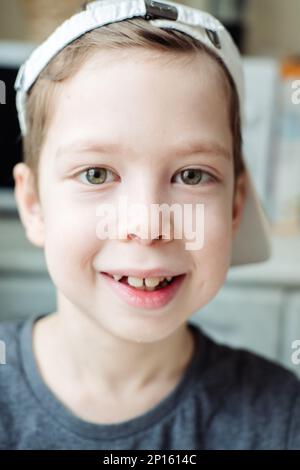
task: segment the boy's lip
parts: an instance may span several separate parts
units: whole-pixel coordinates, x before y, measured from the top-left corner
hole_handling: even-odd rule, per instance
[[[173,277],[181,275],[187,273],[180,271],[173,271],[160,268],[157,268],[145,270],[141,270],[129,268],[124,268],[122,269],[116,269],[101,271],[103,273],[114,275],[128,276],[133,277],[143,278],[164,277]]]
[[[159,309],[159,315],[165,313],[161,309],[171,302],[176,296],[178,291],[182,285],[185,278],[186,274],[181,275],[174,278],[173,281],[164,287],[158,290],[152,290],[150,291],[137,289],[134,287],[124,282],[114,280],[110,275],[100,272],[100,275],[103,279],[121,300],[126,302],[129,306],[152,311]]]

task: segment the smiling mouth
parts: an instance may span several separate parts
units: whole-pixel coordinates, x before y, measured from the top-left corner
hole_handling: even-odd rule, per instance
[[[170,278],[165,278],[159,281],[160,282],[156,285],[146,285],[146,284],[148,280],[143,279],[143,283],[141,286],[141,282],[138,283],[134,280],[137,278],[130,278],[128,281],[128,276],[114,276],[106,272],[102,272],[102,274],[109,276],[117,282],[128,285],[129,287],[144,291],[156,291],[164,288],[172,284],[174,280],[183,275],[174,276]]]

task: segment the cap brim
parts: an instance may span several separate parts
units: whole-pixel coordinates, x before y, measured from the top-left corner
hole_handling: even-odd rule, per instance
[[[265,214],[246,164],[247,195],[240,225],[235,235],[233,242],[231,264],[229,265],[233,266],[245,264],[256,263],[267,261],[271,255],[271,232],[270,225]]]

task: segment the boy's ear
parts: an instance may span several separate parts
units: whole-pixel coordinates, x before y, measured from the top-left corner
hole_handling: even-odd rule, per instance
[[[29,241],[38,247],[44,247],[44,224],[41,204],[40,204],[38,195],[34,185],[34,178],[31,169],[24,163],[17,163],[13,169],[13,175],[15,183],[15,187],[14,192],[20,217],[26,232],[26,235]]]
[[[232,221],[232,231],[234,237],[239,227],[242,217],[246,199],[247,193],[247,174],[244,170],[238,177],[236,183],[236,187],[234,196],[233,200]]]

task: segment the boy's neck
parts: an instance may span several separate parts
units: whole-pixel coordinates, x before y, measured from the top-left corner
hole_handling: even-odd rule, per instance
[[[38,321],[34,329],[34,346],[37,362],[46,382],[66,381],[66,384],[77,383],[91,390],[100,391],[122,397],[132,392],[144,390],[155,383],[177,383],[193,356],[195,346],[192,332],[185,323],[166,338],[152,343],[139,343],[125,340],[115,336],[81,313],[67,312],[57,312]]]

